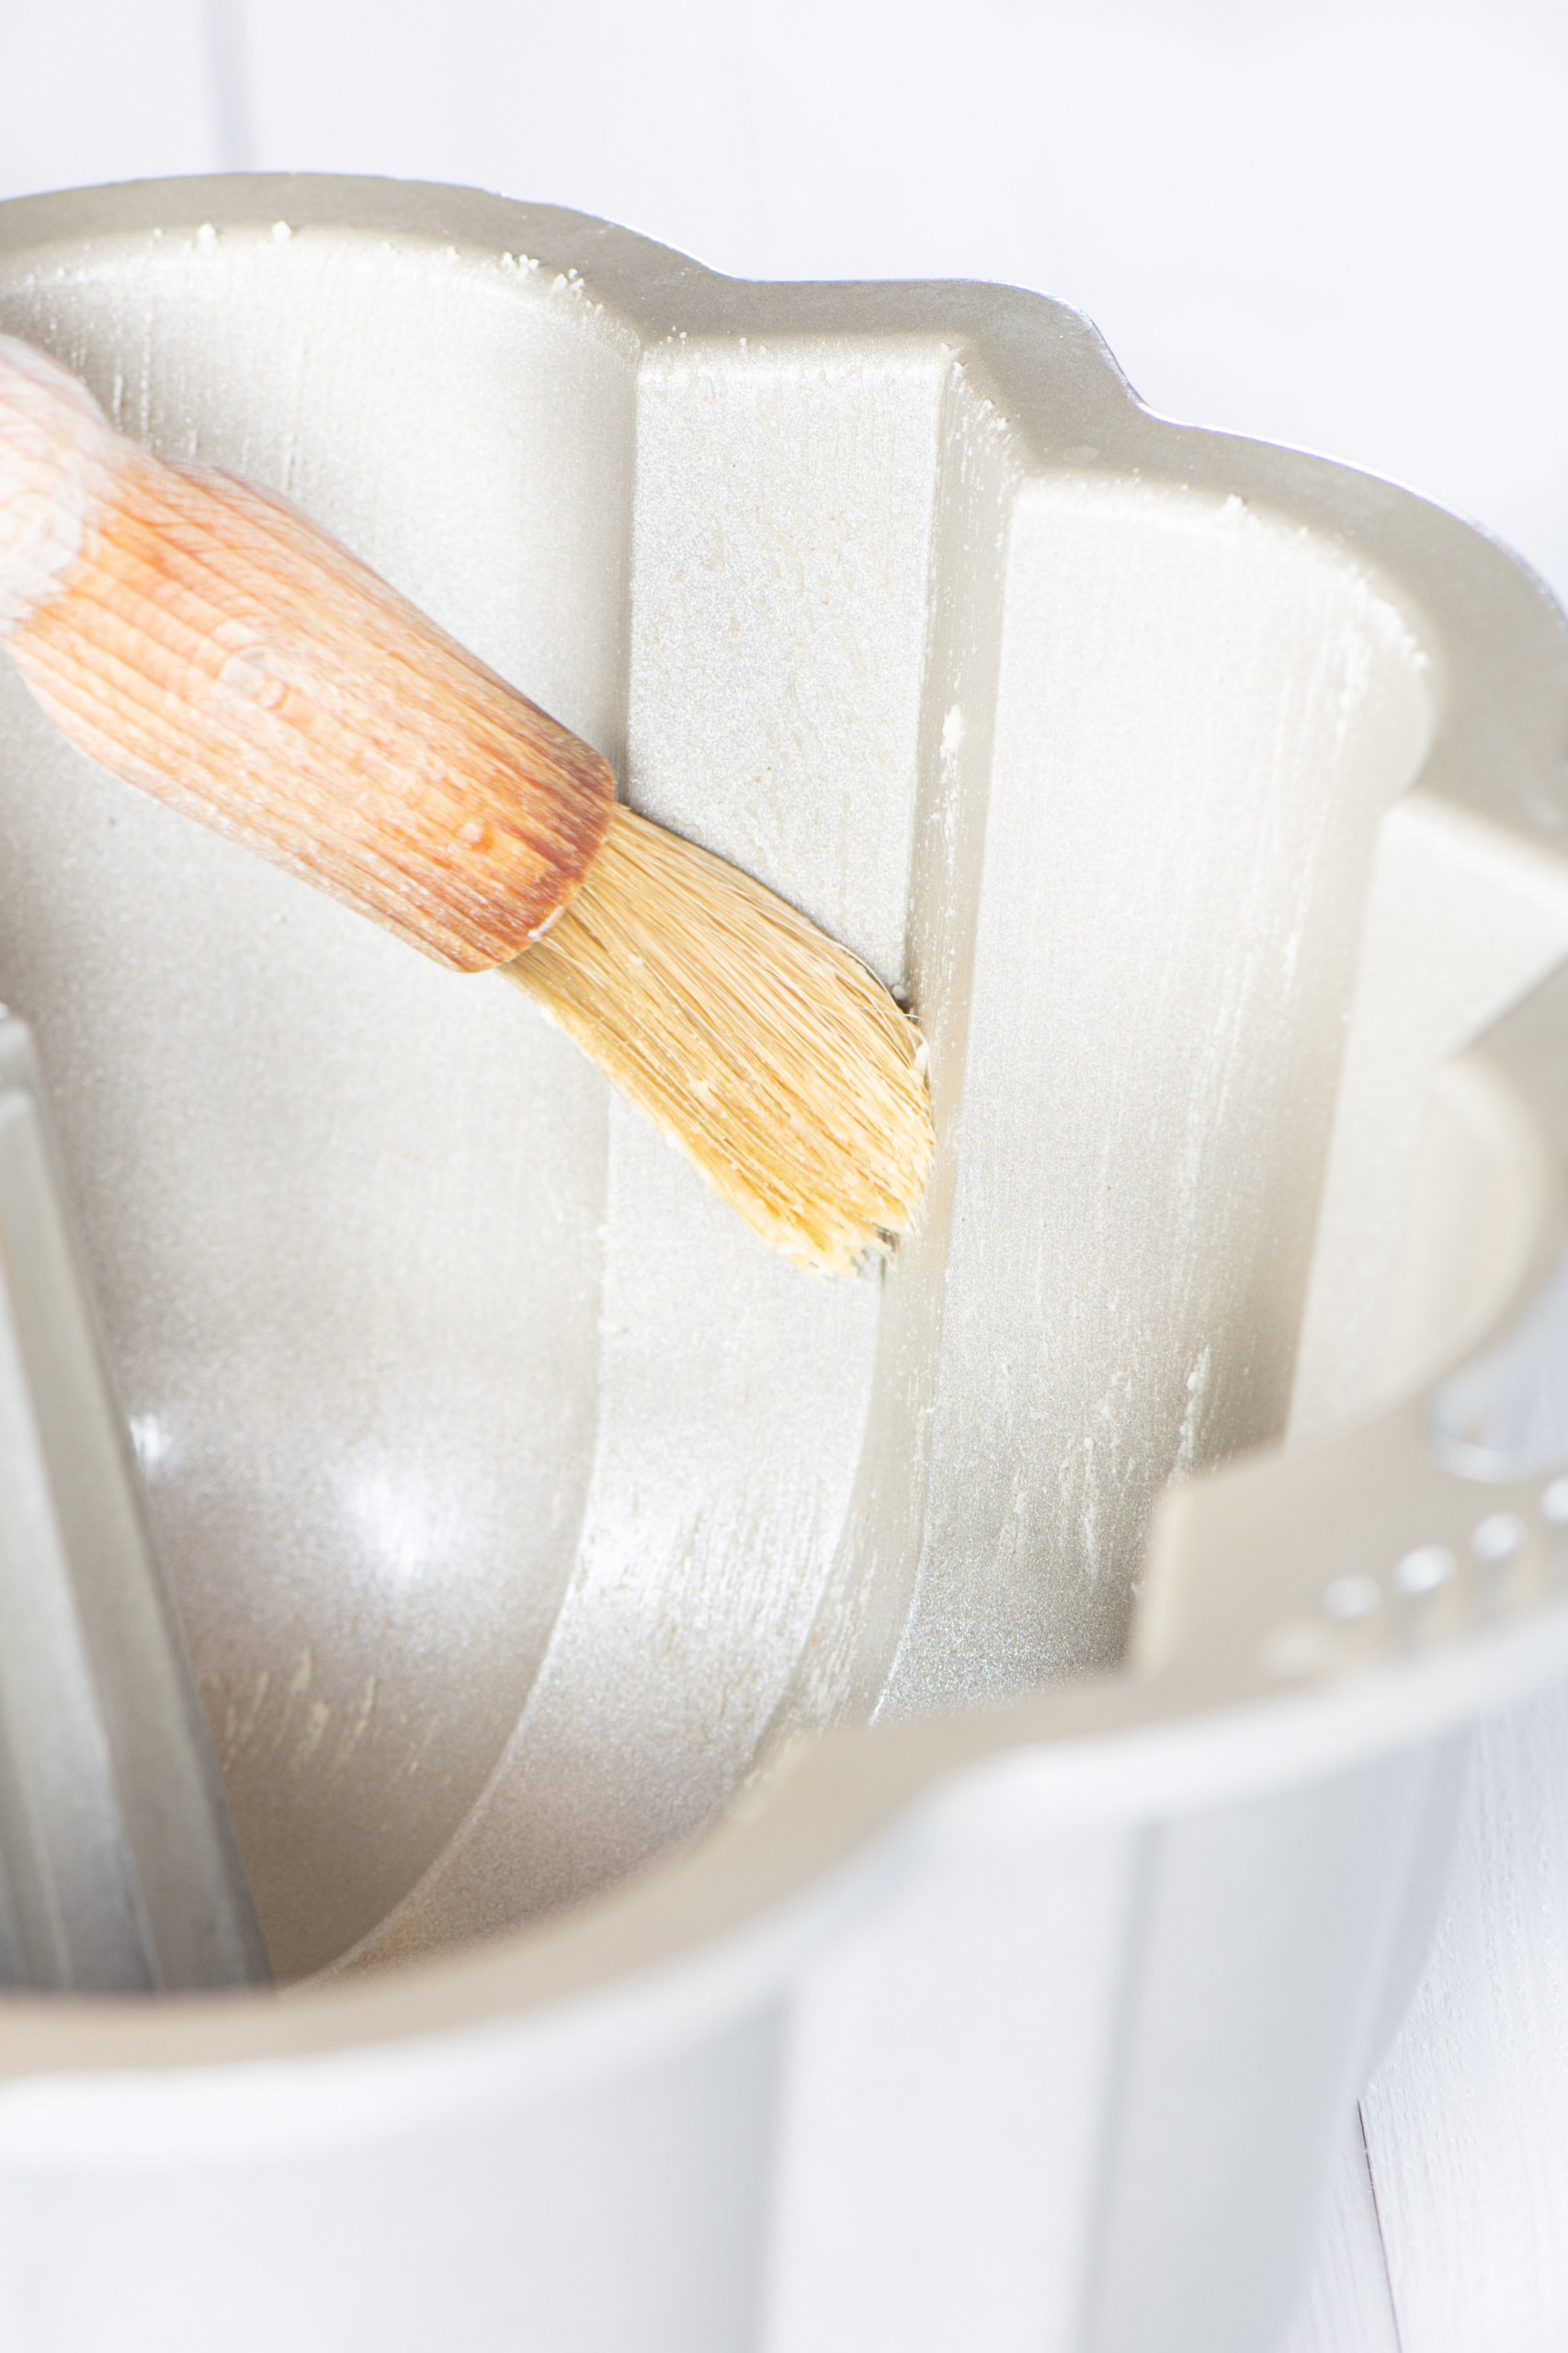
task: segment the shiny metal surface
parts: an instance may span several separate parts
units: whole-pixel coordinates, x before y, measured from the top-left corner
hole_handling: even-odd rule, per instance
[[[247,2323],[258,2346],[312,2280],[323,2346],[343,2340],[342,2230],[375,2240],[357,2324],[392,2342],[625,2344],[629,2320],[598,2294],[622,2256],[663,2283],[642,2347],[934,2347],[960,2341],[983,2277],[991,2347],[1255,2353],[1288,2310],[1337,2132],[1420,1961],[1452,1817],[1456,1756],[1476,1712],[1568,1663],[1568,1617],[1547,1473],[1475,1487],[1427,1444],[1432,1384],[1534,1297],[1562,1243],[1568,1143],[1554,1122],[1568,922],[1568,654],[1560,617],[1501,550],[1385,484],[1149,417],[1071,313],[994,288],[744,288],[593,222],[449,191],[283,180],[198,183],[30,200],[0,213],[0,328],[47,342],[158,448],[233,465],[289,494],[615,761],[633,803],[743,862],[906,989],[930,1039],[940,1154],[926,1224],[881,1281],[835,1286],[768,1258],[509,991],[449,976],[89,769],[0,681],[0,985],[42,1038],[111,1335],[276,1965],[331,1976],[279,2003],[0,2018],[0,2190],[49,2179],[51,2230],[112,2232],[125,2277],[172,2277],[198,2210],[220,2219],[210,2263],[273,2239],[296,2250]],[[677,2151],[694,2216],[726,2185],[771,2249],[733,2278],[694,2223],[638,2220]],[[992,2152],[996,2188],[952,2231],[954,2152]],[[148,2344],[202,2341],[196,2271],[148,2324]],[[102,2330],[90,2280],[59,2304],[62,2344]]]
[[[530,1014],[442,977],[104,779],[58,744],[6,676],[10,865],[0,912],[0,985],[36,1024],[51,1060],[167,1553],[192,1627],[254,1884],[282,1969],[317,1968],[372,1932],[437,1859],[494,1772],[507,1887],[460,1898],[487,1925],[582,1891],[702,1822],[749,1766],[768,1723],[999,1696],[1119,1655],[1151,1500],[1165,1481],[1280,1429],[1372,824],[1415,768],[1426,723],[1424,654],[1408,616],[1367,563],[1232,494],[1129,483],[1079,447],[1019,501],[1017,456],[985,385],[933,328],[877,334],[851,294],[816,321],[758,291],[759,332],[672,335],[649,355],[585,278],[531,256],[298,222],[169,222],[7,272],[2,321],[78,367],[122,426],[286,491],[502,671],[619,760],[632,801],[756,871],[915,995],[930,1032],[947,1159],[926,1233],[880,1289],[804,1281],[769,1264]],[[993,713],[1000,573],[1008,526],[1030,633]]]
[[[145,1993],[265,1984],[267,1972],[201,1708],[165,1582],[151,1546],[131,1443],[106,1370],[93,1303],[84,1285],[35,1052],[24,1024],[0,1009],[0,1460],[6,1464],[0,1521],[0,1984],[40,1993]]]

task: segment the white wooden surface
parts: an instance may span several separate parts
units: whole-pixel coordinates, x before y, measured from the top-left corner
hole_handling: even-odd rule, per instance
[[[1360,2119],[1356,2120],[1347,2133],[1317,2263],[1302,2311],[1282,2353],[1403,2353]]]
[[[1395,2044],[1363,2104],[1404,2353],[1560,2353],[1568,2337],[1568,1707],[1556,1694],[1487,1727],[1446,1919],[1424,1982]]]
[[[240,167],[354,170],[468,182],[602,212],[741,274],[1004,278],[1063,296],[1094,315],[1141,392],[1167,413],[1323,449],[1405,481],[1488,524],[1568,595],[1568,14],[1555,0],[13,0],[0,10],[0,194],[134,176]],[[1319,2271],[1289,2353],[1560,2353],[1568,2333],[1568,1699],[1552,1696],[1487,1733],[1447,1920],[1426,1984],[1348,2142]]]

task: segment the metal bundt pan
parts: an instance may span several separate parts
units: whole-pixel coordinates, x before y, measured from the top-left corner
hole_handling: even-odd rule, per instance
[[[281,488],[616,763],[631,801],[759,874],[907,992],[930,1040],[940,1160],[924,1229],[882,1278],[833,1284],[769,1257],[511,989],[454,977],[89,767],[0,678],[0,995],[34,1028],[161,1546],[179,1597],[281,1994],[0,2008],[0,2329],[29,2347],[574,2353],[1266,2352],[1290,2315],[1352,2103],[1420,1966],[1473,1717],[1568,1665],[1562,1240],[1568,1131],[1568,646],[1555,608],[1506,553],[1403,493],[1314,460],[1152,418],[1077,316],[987,286],[744,286],[585,218],[435,188],[246,177],[50,196],[0,207],[0,323],[79,368],[128,430]]]

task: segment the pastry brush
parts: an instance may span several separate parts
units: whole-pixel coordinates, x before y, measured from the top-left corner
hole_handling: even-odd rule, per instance
[[[33,346],[0,335],[0,633],[28,688],[71,741],[106,767],[319,885],[454,970],[498,969],[547,1012],[766,1240],[807,1265],[846,1272],[914,1222],[930,1165],[933,1132],[918,1030],[863,963],[740,870],[619,805],[606,760],[464,649],[286,502],[213,469],[161,460],[119,434],[78,379]]]

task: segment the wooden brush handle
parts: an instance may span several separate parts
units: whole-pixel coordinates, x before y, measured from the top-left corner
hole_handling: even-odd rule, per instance
[[[37,699],[72,741],[101,765],[324,888],[450,967],[471,971],[511,960],[563,910],[602,841],[614,801],[614,778],[602,757],[473,658],[362,564],[284,503],[215,471],[157,460],[118,435],[77,380],[33,347],[0,335],[0,633]]]

